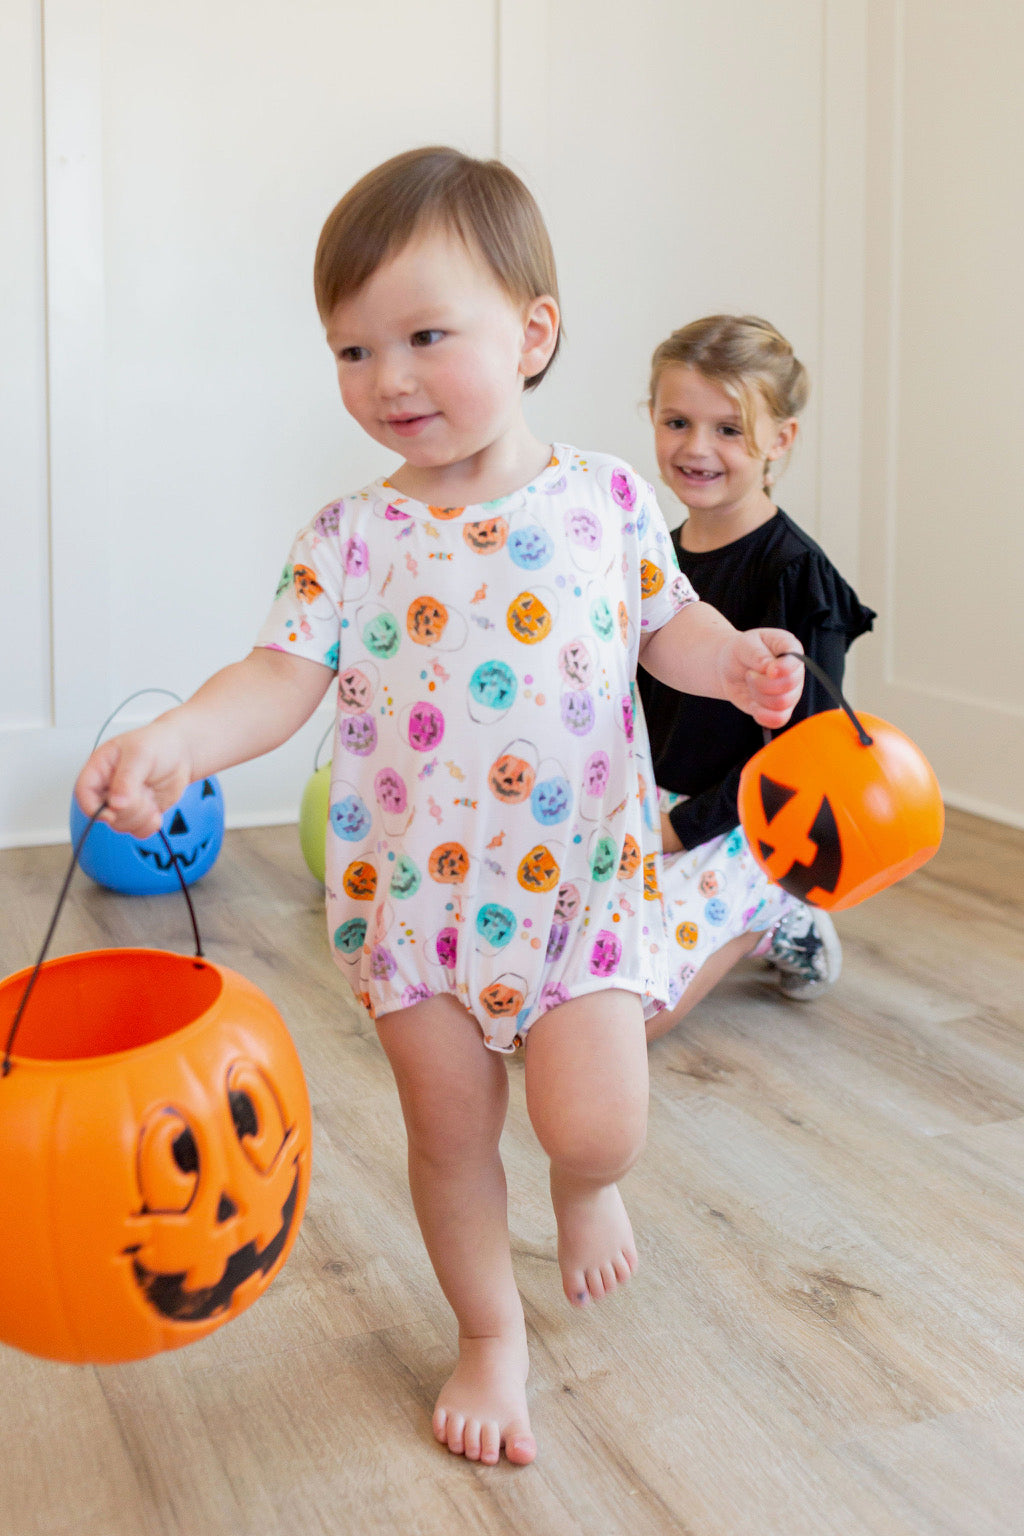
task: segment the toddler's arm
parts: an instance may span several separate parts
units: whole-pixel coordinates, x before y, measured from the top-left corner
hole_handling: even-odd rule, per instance
[[[143,838],[158,831],[164,810],[179,798],[188,784],[234,764],[262,755],[287,740],[312,714],[335,674],[326,666],[269,648],[256,648],[243,660],[215,673],[188,701],[164,714],[144,728],[113,737],[96,748],[81,771],[74,792],[83,811],[90,817],[105,800],[107,804],[101,818],[116,829]]]
[[[739,632],[715,609],[702,601],[685,606],[666,624],[642,641],[641,659],[646,670],[680,692],[724,699],[752,716],[757,723],[772,730],[785,725],[800,695],[803,682],[802,662],[782,655],[803,650],[798,640],[786,630],[765,628]]]

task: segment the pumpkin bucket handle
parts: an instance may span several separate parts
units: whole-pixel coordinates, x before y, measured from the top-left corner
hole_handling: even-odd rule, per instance
[[[53,937],[82,848],[98,817],[106,807],[104,802],[93,814],[73,850],[71,860],[39,954],[12,1022],[6,1042],[0,1077],[7,1078],[12,1066],[12,1053],[17,1032]],[[159,834],[173,866],[188,908],[195,942],[196,959],[203,959],[203,951],[194,907],[178,861],[178,855],[174,853],[161,828]]]
[[[323,748],[334,731],[335,727],[333,720],[320,740],[314,756],[314,772],[318,772],[320,765],[319,759]]]
[[[838,707],[842,708],[855,727],[862,746],[873,746],[873,740],[833,680],[820,665],[804,653],[780,652],[780,659],[784,657],[800,660],[825,689]],[[771,730],[765,727],[763,731],[765,744],[774,739]]]
[[[135,691],[128,696],[109,714],[100,727],[93,745],[93,752],[102,739],[105,732],[116,717],[126,706],[137,698],[146,694],[160,694],[171,698],[179,705],[183,702],[180,696],[171,690],[161,687],[145,687]]]

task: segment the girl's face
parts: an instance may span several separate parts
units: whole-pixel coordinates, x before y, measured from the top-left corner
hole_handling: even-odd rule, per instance
[[[527,427],[521,411],[524,379],[542,370],[557,337],[558,308],[547,297],[518,305],[502,288],[482,257],[446,230],[426,230],[375,271],[361,288],[336,306],[327,323],[327,340],[335,356],[342,398],[347,411],[373,439],[402,456],[408,493],[428,500],[427,491],[485,475],[488,465],[514,460]]]
[[[758,452],[752,455],[744,439],[740,407],[720,386],[686,365],[671,364],[661,372],[651,412],[655,433],[655,449],[661,476],[680,501],[695,513],[728,515],[741,522],[770,515],[771,503],[764,489],[765,463],[780,458],[790,448],[796,433],[796,419],[774,422],[759,393],[754,429]]]

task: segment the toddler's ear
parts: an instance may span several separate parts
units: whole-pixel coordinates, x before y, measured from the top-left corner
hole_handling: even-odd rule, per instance
[[[551,295],[541,295],[527,305],[524,315],[524,330],[520,366],[520,371],[525,378],[530,378],[541,372],[550,360],[558,338],[560,319],[559,307]]]

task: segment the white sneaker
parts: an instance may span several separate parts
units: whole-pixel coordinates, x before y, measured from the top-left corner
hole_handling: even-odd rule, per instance
[[[765,957],[770,965],[779,972],[779,990],[792,1000],[809,1001],[828,992],[839,978],[842,967],[842,947],[834,925],[827,911],[800,903],[780,919],[772,932],[771,941]]]

